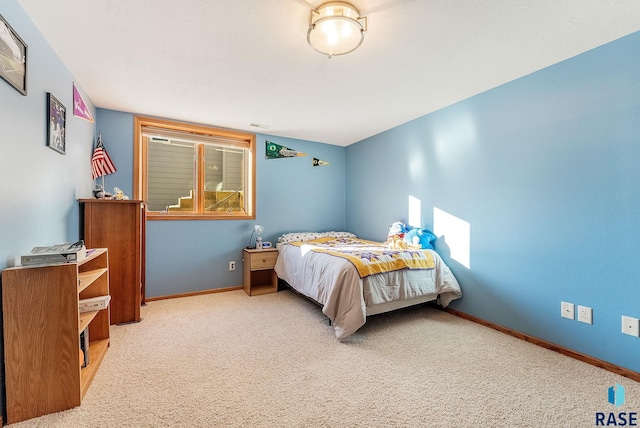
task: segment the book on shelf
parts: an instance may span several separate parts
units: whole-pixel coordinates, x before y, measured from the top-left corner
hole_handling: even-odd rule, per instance
[[[81,240],[74,243],[66,243],[50,246],[34,247],[29,254],[21,256],[21,264],[25,266],[62,263],[79,262],[85,259],[87,255],[87,250],[84,244],[84,241]]]
[[[83,368],[89,365],[90,361],[89,360],[89,330],[87,326],[80,334],[80,348],[83,354],[84,358],[83,364],[80,366]]]

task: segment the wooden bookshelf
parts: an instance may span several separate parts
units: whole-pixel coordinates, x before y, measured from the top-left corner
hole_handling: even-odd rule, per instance
[[[2,295],[3,299],[6,401],[7,420],[9,424],[39,416],[79,406],[109,346],[109,308],[98,311],[80,313],[78,309],[79,300],[109,295],[108,249],[88,250],[87,258],[79,262],[37,266],[8,268],[2,271]],[[79,361],[80,345],[80,334],[87,326],[89,333],[89,364],[83,369]]]

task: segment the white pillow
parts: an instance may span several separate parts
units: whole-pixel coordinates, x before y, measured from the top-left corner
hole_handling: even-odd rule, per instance
[[[278,243],[286,243],[303,241],[307,241],[324,237],[323,233],[309,232],[299,232],[297,233],[288,233],[281,235],[278,239]]]
[[[278,238],[278,242],[284,244],[292,242],[308,241],[311,240],[325,237],[342,238],[351,237],[349,238],[354,238],[358,237],[354,234],[349,232],[341,232],[331,231],[329,232],[307,232],[287,233],[282,235]]]
[[[343,232],[332,231],[328,232],[325,232],[325,236],[327,237],[340,238],[357,238],[357,235],[354,234],[349,232]]]

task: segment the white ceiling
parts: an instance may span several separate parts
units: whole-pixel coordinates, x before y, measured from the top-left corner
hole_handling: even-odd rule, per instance
[[[324,0],[18,0],[72,74],[76,82],[97,107],[345,146],[631,33],[640,30],[640,0],[352,0],[368,20],[368,32],[361,48],[350,54],[329,59],[311,49],[306,42],[309,11]],[[251,123],[271,125],[267,131],[251,127]]]

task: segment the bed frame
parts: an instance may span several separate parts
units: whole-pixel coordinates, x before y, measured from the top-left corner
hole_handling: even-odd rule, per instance
[[[399,301],[394,301],[376,305],[372,307],[366,306],[366,316],[372,316],[400,309],[425,303],[437,303],[440,295],[424,295],[412,299]],[[282,285],[289,289],[298,295],[308,300],[322,308],[324,306],[314,299],[299,292],[288,284],[285,280],[278,278],[278,286]],[[331,326],[331,321],[329,318],[329,323]]]

